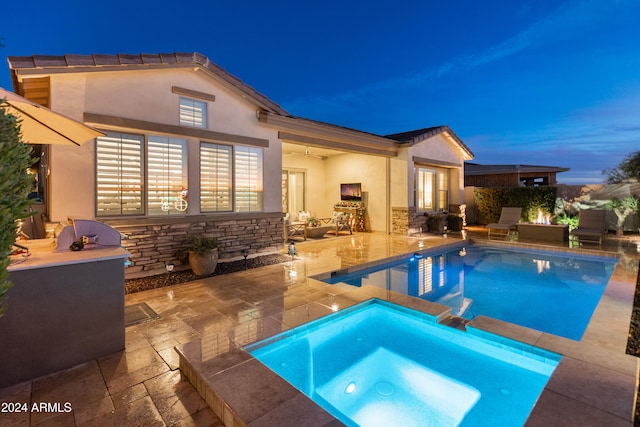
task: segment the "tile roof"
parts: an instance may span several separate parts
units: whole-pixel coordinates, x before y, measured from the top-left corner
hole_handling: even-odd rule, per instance
[[[40,55],[24,56],[9,56],[8,61],[14,83],[14,89],[18,89],[16,74],[19,70],[34,69],[68,69],[70,73],[77,69],[81,69],[84,73],[94,67],[98,72],[107,67],[137,68],[152,67],[173,67],[198,66],[240,90],[252,98],[270,112],[295,119],[300,119],[341,129],[358,132],[371,136],[385,138],[401,144],[415,144],[440,133],[447,132],[470,159],[474,155],[448,126],[438,126],[384,136],[348,128],[332,124],[293,116],[277,104],[219,66],[210,61],[207,57],[197,52],[189,53],[131,54],[94,54],[90,55],[68,54],[61,56]]]
[[[524,165],[514,164],[482,165],[480,164],[465,162],[465,175],[503,174],[516,173],[538,173],[561,172],[569,171],[571,169],[555,166]]]
[[[206,56],[195,52],[191,53],[132,54],[118,54],[114,55],[98,54],[87,55],[67,54],[63,56],[36,55],[30,56],[8,56],[10,71],[15,74],[17,70],[29,69],[68,68],[71,73],[74,68],[82,68],[85,72],[87,68],[96,68],[96,72],[103,67],[121,67],[125,69],[129,67],[179,67],[195,65],[204,69],[245,93],[266,108],[281,115],[289,115],[286,111],[276,103],[271,100],[209,60]],[[14,86],[16,80],[14,75]]]
[[[401,144],[407,144],[414,145],[431,137],[444,132],[448,133],[451,137],[470,158],[473,158],[473,154],[471,151],[453,131],[446,124],[441,126],[437,126],[387,135],[385,137],[396,141]]]

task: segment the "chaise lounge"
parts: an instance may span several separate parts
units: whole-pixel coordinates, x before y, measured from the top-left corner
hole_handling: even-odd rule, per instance
[[[606,219],[606,211],[604,210],[587,209],[579,212],[578,227],[570,233],[577,238],[579,242],[597,242],[600,246],[602,243],[602,238],[607,234]]]
[[[500,235],[504,235],[505,239],[508,236],[511,230],[517,230],[517,223],[519,222],[522,210],[522,208],[518,207],[503,207],[501,213],[498,223],[491,223],[486,226],[488,230],[488,238],[491,239],[492,233],[498,231]]]

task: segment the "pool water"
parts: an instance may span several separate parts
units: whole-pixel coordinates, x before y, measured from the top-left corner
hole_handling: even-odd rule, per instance
[[[386,302],[374,299],[251,345],[246,349],[255,357],[348,426],[484,426],[488,425],[515,426],[523,425],[559,360],[559,355],[472,328],[465,332],[438,324],[435,317]]]
[[[392,290],[449,306],[453,315],[471,320],[479,314],[575,340],[580,340],[602,295],[617,262],[615,258],[590,256],[547,251],[538,251],[482,245],[467,245],[441,254],[425,254],[345,274],[334,275],[324,281],[328,283],[347,283],[355,286],[370,285]]]

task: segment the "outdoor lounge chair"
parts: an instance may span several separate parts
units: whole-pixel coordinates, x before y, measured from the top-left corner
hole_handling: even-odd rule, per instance
[[[585,209],[580,211],[579,214],[578,227],[571,232],[573,236],[577,237],[580,242],[587,241],[595,243],[597,241],[599,245],[601,245],[603,236],[607,235],[606,218],[606,211],[604,210]]]
[[[347,231],[352,235],[352,220],[350,215],[339,212],[334,211],[330,219],[323,221],[332,228],[327,233],[333,233],[337,236],[342,231]]]
[[[487,225],[488,233],[488,238],[491,239],[492,229],[494,233],[497,231],[506,238],[509,234],[511,230],[517,229],[516,224],[519,222],[522,210],[522,208],[518,207],[503,207],[501,213],[498,223],[492,223]]]

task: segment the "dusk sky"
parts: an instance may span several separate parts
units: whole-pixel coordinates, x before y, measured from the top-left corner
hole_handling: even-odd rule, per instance
[[[617,166],[625,156],[640,149],[640,0],[435,1],[421,0],[403,1],[245,1],[241,0],[123,1],[96,2],[68,1],[31,2],[28,10],[11,10],[16,4],[3,6],[0,86],[12,90],[6,56],[90,54],[198,52],[285,108],[290,114],[383,135],[439,125],[448,125],[475,154],[474,162],[484,164],[526,164],[569,167],[572,171],[558,174],[560,183],[579,184],[603,182],[602,170]]]

